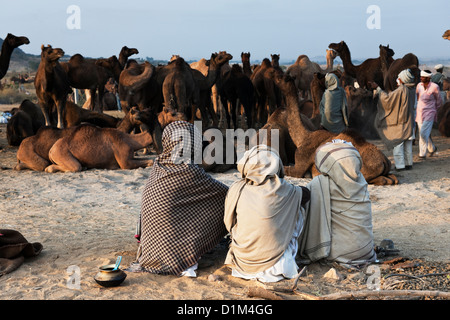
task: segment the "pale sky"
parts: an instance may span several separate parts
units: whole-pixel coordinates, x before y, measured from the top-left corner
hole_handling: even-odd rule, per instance
[[[353,60],[379,57],[379,44],[388,45],[396,52],[394,58],[399,58],[409,52],[415,53],[420,59],[441,58],[450,59],[450,41],[442,39],[443,32],[450,28],[450,0],[411,1],[407,0],[349,0],[345,1],[297,0],[176,0],[165,1],[109,0],[30,0],[10,1],[0,0],[0,37],[5,39],[7,32],[27,36],[31,43],[20,48],[28,53],[39,54],[42,43],[61,48],[69,55],[79,53],[87,57],[107,57],[118,54],[123,45],[136,48],[141,52],[136,57],[168,60],[172,54],[177,54],[188,60],[196,60],[210,57],[211,53],[226,50],[234,56],[234,60],[240,60],[240,52],[251,52],[251,60],[261,60],[273,54],[280,54],[282,61],[295,60],[301,53],[311,57],[324,56],[329,43],[345,41],[350,49]],[[72,5],[79,7],[79,16],[66,10]],[[379,9],[379,16],[374,11],[366,12],[370,5],[376,5]],[[67,25],[68,19],[72,26],[77,25],[80,29],[70,29]],[[379,28],[370,29],[367,25],[367,20]]]

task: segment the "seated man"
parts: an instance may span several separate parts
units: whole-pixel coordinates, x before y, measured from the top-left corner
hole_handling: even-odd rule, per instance
[[[274,282],[287,278],[294,278],[298,272],[298,267],[295,261],[298,245],[297,239],[303,229],[303,214],[305,202],[309,200],[309,192],[306,188],[293,185],[283,179],[284,173],[282,162],[277,153],[265,145],[258,145],[247,151],[236,166],[241,174],[241,179],[232,184],[226,197],[224,222],[231,236],[231,243],[225,262],[232,270],[232,275],[238,277],[246,279],[257,279],[264,282]]]
[[[197,263],[200,257],[214,248],[227,233],[223,221],[224,205],[228,187],[210,176],[194,162],[195,156],[202,152],[202,137],[200,132],[190,123],[183,121],[171,122],[164,130],[162,137],[163,152],[156,158],[142,196],[140,242],[137,261],[127,271],[143,271],[160,274],[169,275],[196,276]]]
[[[300,245],[299,256],[304,264],[320,260],[336,262],[351,266],[360,266],[377,260],[374,248],[372,228],[371,203],[366,181],[360,171],[362,162],[359,152],[348,142],[340,140],[335,140],[318,148],[316,152],[315,164],[321,175],[315,176],[307,186],[311,192],[311,198],[306,208],[305,227],[299,241]]]

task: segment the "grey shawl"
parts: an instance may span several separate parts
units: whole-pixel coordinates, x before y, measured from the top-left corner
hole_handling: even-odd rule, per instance
[[[327,130],[334,133],[339,133],[346,129],[348,125],[348,115],[346,94],[344,89],[339,86],[337,75],[329,73],[325,76],[325,83],[326,89],[322,97],[319,107],[321,115],[321,125]]]
[[[323,259],[351,265],[357,265],[376,260],[373,243],[371,204],[366,182],[360,171],[362,162],[361,158],[358,152],[351,144],[339,141],[335,143],[328,143],[318,149],[316,155],[316,165],[321,175],[315,177],[307,186],[311,192],[311,200],[307,206],[304,229],[299,241],[300,246],[299,255],[302,260],[307,263]]]

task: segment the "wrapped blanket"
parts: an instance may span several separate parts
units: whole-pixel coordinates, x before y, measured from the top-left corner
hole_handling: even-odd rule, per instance
[[[300,239],[300,257],[307,262],[312,262],[322,259],[352,265],[358,265],[373,262],[376,258],[373,241],[371,207],[367,185],[366,181],[360,171],[362,163],[360,155],[356,149],[349,143],[338,141],[334,143],[325,144],[317,150],[315,164],[321,175],[315,177],[307,186],[311,192],[311,200],[307,206],[304,231]]]
[[[227,233],[223,221],[224,204],[228,187],[220,182],[216,181],[194,162],[194,158],[202,149],[202,135],[192,124],[182,121],[170,123],[165,129],[162,138],[163,152],[156,158],[142,196],[140,249],[138,255],[139,271],[145,271],[153,273],[179,275],[185,270],[195,265],[201,256],[214,248]],[[137,271],[135,266],[133,271]]]

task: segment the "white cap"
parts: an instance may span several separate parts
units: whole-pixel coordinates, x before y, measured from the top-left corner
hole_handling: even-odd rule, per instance
[[[441,64],[436,65],[434,68],[437,70],[442,69],[445,67]]]

